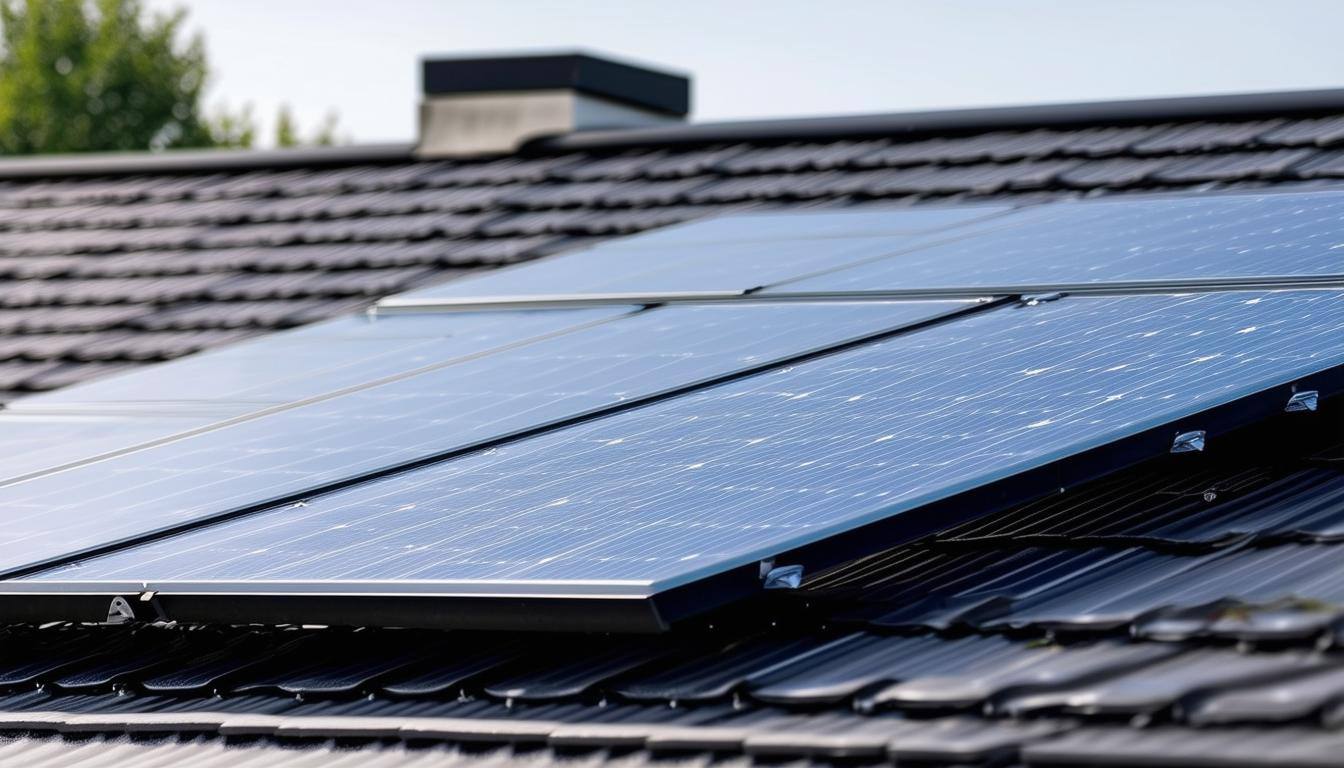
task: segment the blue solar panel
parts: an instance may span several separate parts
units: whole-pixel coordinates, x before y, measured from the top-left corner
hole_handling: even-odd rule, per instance
[[[578,311],[520,312],[347,318],[239,344],[154,367],[15,401],[0,416],[0,481],[17,478],[202,429],[275,408],[431,368],[533,338],[628,314],[633,308],[613,307]]]
[[[782,291],[842,291],[1009,286],[1281,276],[1315,277],[1344,275],[1344,194],[1337,192],[1137,199],[1088,202],[1064,202],[1027,209],[1000,221],[1006,226],[776,287]]]
[[[732,216],[693,223],[615,241],[584,250],[403,294],[399,299],[454,299],[488,296],[517,296],[597,293],[633,293],[745,291],[890,254],[963,230],[968,223],[991,222],[1009,209],[1000,205],[956,208],[926,208],[883,211]]]
[[[106,582],[161,591],[264,591],[271,585],[360,588],[354,581],[386,591],[648,595],[832,535],[1344,363],[1344,291],[1288,291],[1073,298],[1032,306],[994,309],[378,480],[50,571],[28,579],[34,589],[75,582]],[[4,556],[13,561],[17,542],[9,541]]]
[[[142,413],[90,413],[68,414],[44,413],[0,413],[0,453],[3,457],[3,478],[12,478],[45,471],[83,459],[198,428],[202,420],[210,418],[200,414],[178,415],[150,415]]]
[[[0,531],[0,568],[12,568],[297,493],[362,473],[464,447],[639,398],[974,307],[976,302],[872,302],[858,303],[675,306],[647,311],[494,353],[469,358],[430,371],[51,474],[0,487],[0,508],[6,512]]]
[[[841,238],[898,235],[928,234],[986,219],[1011,211],[1011,205],[975,205],[872,209],[849,211],[795,211],[777,214],[746,214],[714,218],[661,229],[621,241],[633,247],[656,247],[702,245],[711,243],[788,241],[798,239]]]
[[[155,409],[190,410],[236,404],[244,411],[302,400],[444,362],[633,311],[630,306],[580,312],[528,311],[409,315],[351,316],[260,337],[126,374],[108,377],[15,401],[10,407],[17,411],[99,409],[149,411]]]

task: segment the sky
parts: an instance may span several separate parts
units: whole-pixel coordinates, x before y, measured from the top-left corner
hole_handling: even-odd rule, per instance
[[[155,9],[187,8],[189,29],[203,32],[214,72],[207,103],[252,106],[265,142],[280,104],[289,104],[302,126],[315,126],[329,110],[337,112],[341,135],[356,143],[413,140],[421,56],[583,48],[681,71],[693,76],[693,120],[874,113],[957,107],[1334,87],[1344,86],[1344,48],[1337,39],[1344,22],[1344,2],[1333,0],[746,0],[146,0]]]

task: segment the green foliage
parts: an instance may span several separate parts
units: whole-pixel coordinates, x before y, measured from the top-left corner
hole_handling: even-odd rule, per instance
[[[338,136],[338,116],[336,112],[332,111],[326,114],[323,120],[318,126],[314,133],[311,143],[320,146],[329,146],[344,142],[346,140]]]
[[[310,140],[305,140],[300,135],[300,129],[288,105],[282,105],[279,110],[275,126],[275,146],[280,147],[293,147],[306,145],[327,146],[337,144],[340,140],[337,135],[338,117],[335,112],[329,112],[315,130]]]
[[[197,36],[181,39],[185,12],[147,14],[139,0],[0,0],[0,151],[7,154],[250,145],[254,131],[249,113],[222,112],[211,119],[202,114],[202,93],[208,71],[203,41]]]
[[[250,105],[245,105],[240,111],[232,112],[223,108],[216,111],[209,121],[209,128],[211,139],[211,145],[217,147],[250,148],[255,140],[256,125],[252,115]]]
[[[275,128],[275,143],[277,147],[293,147],[299,145],[298,129],[291,111],[288,105],[282,105],[278,113]]]

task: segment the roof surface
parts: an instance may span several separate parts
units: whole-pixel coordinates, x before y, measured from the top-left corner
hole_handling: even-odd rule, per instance
[[[1344,494],[1338,418],[1310,433],[1270,429],[1245,435],[1218,456],[1176,455],[811,577],[799,592],[741,605],[661,637],[571,637],[361,629],[54,625],[0,630],[0,758],[53,765],[127,761],[329,764],[691,764],[816,763],[1333,765],[1344,737],[1344,674],[1336,636],[1344,618]],[[49,165],[50,179],[13,177],[0,186],[0,267],[11,280],[0,288],[0,389],[20,395],[359,309],[383,295],[665,224],[745,209],[909,204],[1322,183],[1344,175],[1344,107],[1252,115],[1244,103],[1223,119],[1203,108],[1144,120],[1093,112],[1082,125],[1050,118],[1048,127],[942,128],[883,136],[862,119],[801,141],[766,129],[753,141],[738,128],[659,143],[559,139],[515,157],[464,161],[412,161],[393,150],[303,158],[299,166],[88,177]]]
[[[266,153],[251,158],[197,153],[153,159],[139,175],[131,158],[0,162],[0,336],[0,393],[5,397],[53,388],[360,309],[380,296],[658,226],[734,211],[781,207],[891,206],[987,199],[1029,200],[1147,190],[1328,183],[1344,174],[1344,107],[1337,96],[1163,101],[1072,111],[1088,125],[1065,125],[1063,108],[970,113],[876,120],[858,118],[773,130],[769,122],[714,130],[693,126],[672,134],[635,132],[643,146],[621,147],[621,136],[579,136],[535,144],[519,156],[469,161],[414,161],[405,147]],[[980,132],[955,129],[955,119],[970,125],[1017,125]],[[1055,127],[1029,128],[1033,115]],[[1311,102],[1326,114],[1300,115]],[[1150,123],[1134,122],[1144,112],[1161,117]],[[1296,116],[1262,115],[1277,106]]]
[[[0,753],[14,759],[63,747],[69,761],[104,752],[170,759],[260,755],[327,760],[350,752],[400,765],[400,761],[648,763],[899,762],[1151,765],[1199,759],[1200,765],[1335,764],[1344,720],[1344,670],[1336,636],[1341,617],[1344,513],[1339,445],[1316,444],[1338,434],[1338,420],[1296,450],[1268,432],[1249,436],[1221,457],[1169,457],[1078,489],[1064,502],[1045,500],[819,575],[800,592],[727,611],[665,636],[590,637],[379,630],[79,626],[15,627],[0,635],[0,728],[13,734]]]

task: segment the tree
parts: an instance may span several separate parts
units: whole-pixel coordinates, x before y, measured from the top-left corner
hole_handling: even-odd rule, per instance
[[[300,142],[297,126],[291,110],[287,105],[282,105],[279,109],[275,126],[275,145],[283,148],[298,146]]]
[[[338,117],[335,112],[329,112],[315,130],[311,138],[305,141],[300,135],[300,130],[291,110],[287,104],[282,104],[279,109],[275,125],[275,146],[285,148],[305,145],[328,146],[341,142],[337,135]]]
[[[0,0],[0,154],[250,145],[255,132],[249,111],[232,114],[225,109],[211,119],[203,114],[202,96],[208,70],[205,47],[199,34],[181,39],[185,11],[147,15],[140,0]]]

